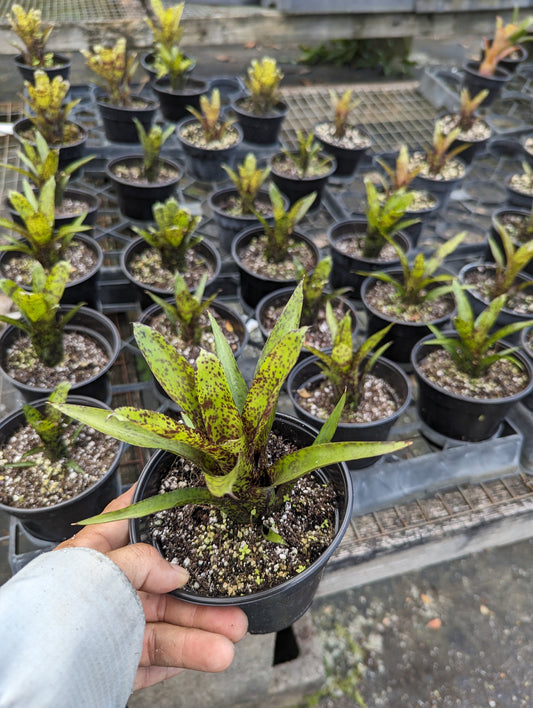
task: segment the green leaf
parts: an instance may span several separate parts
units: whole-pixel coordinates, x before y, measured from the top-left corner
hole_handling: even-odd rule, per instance
[[[313,445],[317,445],[327,443],[331,441],[336,431],[346,400],[346,393],[344,393],[339,400],[334,409],[326,421],[325,421],[313,443]]]
[[[261,352],[255,369],[256,373],[260,368],[265,358],[276,345],[286,334],[299,328],[303,301],[303,283],[301,280],[297,285],[291,296],[277,320]]]
[[[196,373],[198,400],[202,414],[207,437],[217,444],[222,444],[226,441],[241,439],[243,435],[242,421],[226,379],[223,367],[217,356],[202,349],[196,361],[197,368]]]
[[[242,413],[248,392],[248,388],[244,379],[238,368],[235,358],[227,339],[223,334],[215,318],[208,311],[208,315],[215,341],[216,353],[220,360],[225,373],[226,379],[232,392],[234,402],[239,412]]]

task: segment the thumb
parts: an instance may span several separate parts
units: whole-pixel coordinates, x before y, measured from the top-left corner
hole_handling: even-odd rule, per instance
[[[143,543],[137,543],[110,552],[106,555],[121,568],[136,589],[154,593],[165,593],[182,586],[187,582],[189,575],[186,570],[165,560],[154,547]]]

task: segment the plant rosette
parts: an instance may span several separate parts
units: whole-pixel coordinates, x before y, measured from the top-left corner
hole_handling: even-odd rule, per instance
[[[135,285],[142,310],[148,307],[153,303],[145,291],[149,291],[163,298],[171,297],[174,287],[174,272],[168,268],[162,260],[161,253],[156,249],[148,245],[142,237],[137,237],[130,242],[121,253],[121,269],[127,279]],[[204,239],[192,248],[187,250],[185,257],[185,265],[181,274],[185,280],[189,290],[194,290],[198,285],[203,274],[207,273],[206,296],[215,290],[215,282],[221,270],[221,260],[218,251]]]
[[[332,441],[369,441],[386,440],[393,425],[408,407],[412,396],[411,386],[408,378],[398,364],[383,357],[378,357],[371,371],[365,375],[357,408],[352,409],[345,406]],[[298,417],[309,425],[319,428],[332,412],[336,404],[333,387],[321,370],[316,356],[309,356],[298,363],[292,370],[287,380],[287,391]],[[377,457],[347,462],[349,469],[359,469],[375,464]]]
[[[473,442],[489,439],[498,433],[502,422],[513,406],[529,395],[533,389],[533,367],[524,353],[517,349],[512,355],[518,363],[514,364],[505,359],[501,359],[493,364],[485,375],[473,378],[458,370],[450,356],[440,345],[427,343],[435,337],[432,333],[414,345],[411,360],[417,383],[417,410],[422,421],[432,431],[445,438]],[[500,350],[507,346],[500,341],[495,348]],[[450,337],[457,336],[452,330],[443,334]]]
[[[189,169],[193,176],[204,181],[220,181],[228,177],[222,165],[233,165],[237,155],[237,151],[243,140],[242,130],[238,124],[229,125],[221,138],[207,141],[201,125],[197,119],[193,117],[180,122],[177,128],[177,137],[185,154],[186,161]]]
[[[267,237],[262,226],[253,226],[239,233],[232,244],[232,257],[236,264],[239,271],[240,281],[240,295],[245,304],[255,309],[260,300],[267,294],[283,287],[296,287],[298,277],[295,263],[296,259],[302,266],[306,273],[310,273],[319,261],[320,255],[318,247],[306,234],[294,230],[288,240],[288,251],[286,257],[277,263],[266,256],[267,242]]]
[[[476,117],[472,126],[467,130],[462,130],[454,141],[451,146],[452,150],[459,146],[468,145],[460,154],[462,160],[468,164],[477,156],[487,144],[493,134],[493,130],[489,123],[480,117]],[[447,113],[438,118],[443,134],[448,135],[455,128],[460,117],[460,113]]]
[[[533,238],[533,223],[530,223],[531,217],[531,212],[523,209],[508,207],[501,207],[494,212],[491,218],[491,230],[490,235],[500,249],[502,248],[501,239],[495,223],[501,224],[509,236],[514,246],[518,248],[529,241]],[[523,271],[529,275],[533,275],[533,262],[531,261],[524,267]],[[487,247],[486,260],[490,262],[493,258],[489,248]]]
[[[142,67],[146,72],[149,76],[151,80],[155,80],[157,77],[157,72],[154,67],[154,63],[156,58],[156,54],[155,50],[151,50],[142,54],[140,58],[140,63]],[[191,62],[185,74],[190,74],[194,69],[196,65],[196,60],[191,58],[187,55],[183,55],[183,58]]]
[[[343,136],[338,138],[335,134],[336,127],[332,121],[324,121],[314,126],[314,136],[322,145],[325,152],[332,155],[336,161],[336,167],[334,175],[338,177],[347,177],[353,174],[361,160],[373,144],[373,140],[367,131],[362,126],[351,125],[347,127]]]
[[[301,171],[291,156],[279,151],[270,157],[269,164],[271,171],[271,179],[277,186],[281,192],[287,196],[291,205],[312,192],[316,192],[316,197],[310,209],[315,209],[319,206],[329,178],[334,174],[336,167],[336,159],[322,151],[312,159],[303,177]]]
[[[464,161],[457,157],[450,159],[438,174],[431,174],[429,168],[424,152],[420,151],[416,151],[411,155],[410,168],[413,169],[420,167],[420,171],[414,178],[412,184],[413,188],[418,189],[425,190],[435,194],[439,199],[441,208],[445,207],[452,191],[459,186],[467,174],[468,170],[468,166]]]
[[[358,274],[361,271],[372,271],[387,267],[394,267],[400,264],[398,255],[393,246],[387,243],[381,250],[377,258],[368,258],[363,256],[363,248],[367,227],[366,218],[345,220],[332,224],[328,231],[329,252],[333,260],[333,265],[330,276],[331,287],[335,289],[343,287],[351,287],[350,298],[359,299],[362,284],[366,276]],[[396,232],[393,237],[406,254],[410,249],[411,243],[407,235],[402,232]]]
[[[64,193],[60,204],[55,206],[55,215],[54,228],[59,228],[63,225],[73,221],[82,214],[86,214],[82,223],[93,226],[96,222],[97,215],[101,202],[99,197],[91,193],[80,190],[67,188]],[[17,223],[23,223],[17,212],[10,203],[9,198],[5,197],[5,205],[10,214],[11,220]],[[87,231],[85,235],[90,235],[91,231]]]
[[[63,381],[69,381],[72,394],[88,396],[103,401],[109,400],[110,388],[108,373],[118,356],[121,346],[120,335],[116,327],[109,318],[97,311],[86,307],[81,307],[64,328],[62,361],[54,367],[47,366],[40,362],[27,334],[12,326],[6,327],[0,335],[0,370],[7,381],[20,392],[25,401],[31,401],[43,396],[48,396],[55,387]],[[73,307],[60,305],[58,312],[59,316],[66,314]]]
[[[259,302],[256,308],[255,317],[258,323],[264,341],[266,341],[279,318],[280,314],[292,295],[294,288],[283,288],[267,295]],[[321,307],[313,324],[308,328],[304,344],[310,344],[321,350],[325,350],[332,347],[331,333],[326,318],[326,308]],[[352,319],[352,336],[356,337],[359,327],[359,322],[356,309],[350,301],[342,297],[337,297],[331,300],[334,317],[339,321],[349,311]],[[304,349],[301,353],[301,358],[309,355],[308,351]]]
[[[81,527],[73,527],[74,523],[88,514],[98,512],[120,492],[118,466],[125,445],[91,428],[71,421],[62,433],[70,456],[52,460],[42,451],[27,455],[40,445],[40,437],[26,421],[23,409],[18,409],[0,421],[0,465],[2,472],[0,483],[0,509],[9,515],[19,519],[26,531],[36,538],[57,542],[69,537]],[[67,396],[67,403],[95,406],[110,410],[105,404],[92,398],[81,396]],[[47,398],[31,401],[31,406],[42,413],[47,403]],[[31,463],[31,466],[10,466],[14,463]]]

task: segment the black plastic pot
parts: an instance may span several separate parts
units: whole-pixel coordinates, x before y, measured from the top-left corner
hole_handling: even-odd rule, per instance
[[[200,108],[200,97],[208,92],[210,85],[208,80],[187,78],[184,88],[176,91],[172,90],[170,86],[170,82],[168,78],[163,78],[152,81],[151,86],[153,92],[159,101],[161,113],[166,120],[173,122],[177,122],[191,115],[187,107],[191,106],[199,110]]]
[[[291,206],[301,198],[306,196],[313,192],[316,192],[316,196],[310,208],[315,210],[320,205],[328,180],[334,173],[336,169],[336,162],[335,158],[324,153],[319,153],[320,158],[329,159],[331,163],[329,170],[320,176],[299,178],[290,176],[282,172],[277,168],[276,163],[282,153],[276,153],[269,159],[269,163],[271,170],[270,177],[282,193],[288,197]]]
[[[371,272],[380,269],[399,266],[399,258],[389,261],[371,258],[355,257],[345,254],[339,247],[342,241],[351,239],[355,236],[362,235],[366,232],[367,222],[365,218],[355,218],[334,223],[328,230],[329,251],[333,261],[333,265],[330,275],[330,284],[333,289],[345,287],[350,287],[352,291],[347,294],[352,299],[359,299],[362,284],[366,276],[358,274],[361,271]],[[402,232],[397,232],[393,237],[406,253],[410,250],[411,245],[408,236]]]
[[[354,148],[344,147],[335,142],[326,140],[326,139],[317,135],[315,130],[315,137],[321,144],[324,152],[335,158],[336,166],[334,173],[335,177],[347,177],[352,175],[360,162],[366,154],[371,148],[373,142],[368,132],[360,126],[357,126],[357,131],[368,139],[368,143],[366,146]]]
[[[533,366],[533,349],[529,341],[530,336],[533,330],[533,326],[524,329],[520,331],[519,336],[519,342],[520,346],[523,350]],[[522,402],[528,409],[533,411],[533,391],[523,399],[522,398]]]
[[[145,103],[143,107],[125,107],[113,105],[109,103],[106,96],[99,95],[96,99],[96,103],[103,123],[104,131],[107,140],[113,143],[126,143],[131,144],[140,142],[136,126],[132,119],[137,118],[148,133],[159,107],[157,101],[138,96],[132,95],[131,99]]]
[[[474,141],[458,138],[454,140],[450,147],[450,151],[460,147],[464,148],[459,154],[460,159],[466,164],[470,164],[476,156],[482,153],[486,148],[493,135],[493,129],[487,122],[478,117],[477,121],[484,124],[489,130],[488,137]],[[444,116],[448,114],[443,114]]]
[[[528,194],[518,190],[513,187],[510,182],[512,175],[510,175],[505,181],[505,185],[507,196],[506,202],[509,206],[525,209],[529,212],[533,209],[533,194]]]
[[[212,191],[208,197],[208,204],[213,214],[217,227],[221,250],[225,253],[231,253],[231,245],[236,235],[243,230],[259,223],[257,218],[254,214],[246,215],[233,215],[228,213],[222,206],[230,196],[238,196],[238,192],[235,187],[226,187]],[[268,202],[269,202],[268,192],[261,190],[257,195]],[[286,209],[289,205],[288,198],[282,195]],[[267,218],[267,223],[272,223],[273,215]]]
[[[64,293],[61,299],[61,304],[66,305],[75,305],[81,302],[92,307],[96,308],[98,304],[98,285],[100,276],[100,272],[104,258],[102,249],[97,241],[90,236],[84,233],[80,233],[75,235],[72,243],[78,242],[82,243],[95,254],[96,261],[92,269],[84,275],[76,278],[75,274],[71,277],[65,287]],[[0,273],[3,272],[4,267],[11,257],[15,256],[19,257],[22,252],[12,251],[0,252]],[[30,290],[31,285],[28,281],[27,287],[23,285],[24,289]]]
[[[38,67],[30,66],[24,62],[21,54],[14,56],[14,63],[24,81],[29,81],[32,85],[34,82],[34,74],[37,68],[45,72],[51,81],[56,76],[61,76],[63,79],[68,80],[71,68],[71,59],[65,55],[60,53],[54,53],[53,58],[53,66],[49,67]]]
[[[142,164],[143,157],[141,153],[116,157],[108,162],[105,169],[105,173],[112,183],[116,194],[120,211],[123,215],[132,219],[143,220],[153,220],[152,206],[157,202],[164,202],[173,195],[182,175],[182,170],[176,162],[167,158],[160,158],[161,162],[175,171],[176,176],[160,182],[152,183],[129,182],[116,174],[115,169],[117,165],[137,165]]]
[[[397,364],[381,356],[376,362],[372,370],[373,375],[385,381],[395,393],[398,405],[397,411],[387,418],[369,423],[349,423],[339,422],[332,441],[386,441],[393,425],[404,412],[411,401],[411,387],[408,377]],[[325,421],[307,412],[298,402],[298,390],[305,388],[313,388],[325,379],[318,363],[318,357],[312,356],[301,361],[292,369],[287,380],[287,391],[298,417],[308,424],[319,429]],[[352,460],[347,463],[349,468],[353,470],[365,468],[375,463],[380,458],[378,456],[359,460]]]
[[[108,373],[116,360],[121,348],[120,335],[116,327],[110,319],[96,310],[82,306],[65,327],[65,331],[74,331],[84,333],[98,342],[106,352],[109,358],[107,363],[98,374],[92,376],[82,382],[72,385],[70,390],[73,395],[82,395],[106,402],[110,401],[111,389]],[[38,387],[32,387],[21,382],[8,374],[5,369],[5,361],[6,353],[16,339],[23,336],[22,331],[12,326],[7,326],[0,335],[0,369],[2,374],[11,385],[19,391],[26,402],[49,396],[53,389]],[[65,306],[61,305],[58,312],[59,316],[72,309],[70,305]]]
[[[75,125],[78,129],[81,136],[78,140],[67,143],[51,145],[51,147],[59,150],[59,155],[58,170],[63,169],[71,163],[80,159],[84,156],[86,144],[88,137],[88,131],[81,125],[71,121],[70,123]],[[35,146],[34,140],[23,135],[33,129],[33,123],[27,118],[21,118],[14,123],[13,128],[13,135],[20,142],[25,139]]]
[[[508,207],[501,207],[492,214],[490,235],[500,250],[502,249],[502,245],[500,236],[496,226],[496,222],[507,214],[517,216],[525,222],[530,215],[530,211],[523,209]],[[533,259],[524,267],[523,272],[533,276]],[[486,260],[490,261],[494,260],[489,246],[486,250]],[[515,243],[514,245],[518,246],[522,244]]]
[[[533,391],[533,366],[524,353],[518,350],[512,354],[529,374],[529,383],[520,393],[500,399],[478,399],[454,394],[428,379],[420,370],[420,363],[428,354],[439,346],[426,343],[433,338],[432,334],[418,342],[413,349],[411,360],[418,387],[417,408],[420,418],[430,429],[447,438],[475,442],[488,439],[497,434],[501,424],[513,407]],[[454,331],[446,332],[446,336],[454,336]]]
[[[184,589],[172,591],[173,595],[185,601],[197,604],[221,607],[238,605],[248,616],[248,631],[253,634],[259,634],[277,632],[288,627],[306,612],[311,604],[328,561],[340,543],[348,527],[352,506],[352,488],[350,476],[344,462],[320,469],[318,473],[322,479],[329,481],[334,486],[339,507],[337,517],[336,532],[333,542],[319,558],[301,573],[275,587],[250,595],[238,597],[205,597]],[[159,451],[149,461],[141,474],[135,490],[134,502],[158,493],[161,480],[168,470],[175,456],[165,451]],[[316,430],[287,415],[277,414],[273,429],[277,433],[286,436],[298,445],[309,446],[316,437]],[[146,518],[130,520],[130,537],[132,542],[150,542]]]
[[[242,130],[238,124],[233,124],[230,129],[234,131],[235,140],[230,146],[222,148],[211,148],[193,144],[183,136],[183,132],[191,125],[197,122],[197,118],[186,118],[178,124],[176,134],[179,142],[184,152],[188,170],[193,176],[202,181],[209,182],[215,182],[227,179],[227,174],[221,165],[234,166],[238,150],[242,142]]]
[[[451,179],[440,179],[418,174],[414,178],[412,184],[413,189],[423,190],[435,195],[439,200],[441,210],[446,207],[452,192],[455,189],[462,183],[466,176],[468,169],[468,165],[459,157],[453,158],[464,166],[464,172],[462,176]]]
[[[32,536],[39,539],[59,543],[82,529],[74,523],[101,512],[104,507],[120,493],[120,482],[118,468],[125,445],[117,440],[117,453],[107,472],[92,486],[77,496],[52,506],[35,508],[17,508],[0,503],[0,510],[18,519],[26,531]],[[26,425],[25,417],[21,408],[0,420],[0,445],[4,444],[17,430]],[[112,410],[99,400],[83,396],[68,396],[67,403],[88,406]],[[39,410],[43,410],[47,402],[46,398],[31,401],[32,405]]]
[[[133,258],[146,250],[151,248],[142,237],[134,238],[121,252],[121,270],[126,277],[135,287],[141,310],[147,309],[154,303],[147,293],[150,292],[163,298],[167,298],[173,296],[173,287],[167,290],[150,285],[137,280],[131,272],[129,264]],[[206,297],[216,291],[216,280],[220,272],[221,266],[221,260],[218,252],[208,241],[204,240],[196,245],[193,250],[211,264],[213,271],[213,277],[207,281],[205,289],[205,295]]]
[[[287,103],[281,102],[277,103],[272,113],[263,115],[254,114],[242,108],[242,102],[246,97],[232,101],[231,107],[241,128],[242,128],[244,141],[253,145],[270,146],[278,144],[279,136],[283,122],[289,110]]]
[[[484,76],[479,73],[480,61],[467,61],[463,67],[463,74],[462,87],[467,88],[472,97],[476,95],[481,91],[486,89],[489,92],[481,105],[484,108],[492,104],[499,94],[502,88],[511,78],[511,74],[503,68],[497,68],[495,72],[494,76]]]
[[[245,250],[252,239],[264,233],[263,226],[253,226],[239,233],[233,241],[231,249],[232,257],[238,268],[240,280],[240,298],[250,307],[255,308],[261,299],[267,294],[284,287],[295,287],[297,283],[296,279],[292,280],[280,280],[258,274],[251,271],[243,264],[240,254]],[[296,231],[291,235],[294,239],[305,242],[314,256],[315,264],[319,261],[320,255],[318,247],[308,236]]]
[[[427,322],[407,322],[393,318],[370,305],[366,294],[380,281],[371,276],[364,279],[361,289],[361,300],[367,315],[367,337],[393,323],[392,327],[380,343],[391,342],[386,351],[386,357],[391,360],[404,366],[410,364],[411,352],[417,341],[430,334],[428,323],[441,329],[448,323],[453,314],[453,308],[449,315]],[[398,280],[402,281],[402,270],[386,269],[385,271]]]
[[[424,224],[435,214],[440,210],[441,206],[440,200],[436,194],[431,194],[435,201],[432,206],[417,211],[407,210],[404,215],[405,220],[417,219],[416,222],[403,228],[402,232],[407,235],[413,248],[417,246]]]

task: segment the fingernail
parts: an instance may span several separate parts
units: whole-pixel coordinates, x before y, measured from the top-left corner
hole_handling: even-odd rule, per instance
[[[179,565],[174,561],[170,561],[170,565],[172,569],[175,573],[179,581],[178,581],[180,585],[184,585],[189,579],[189,575],[188,571]]]

